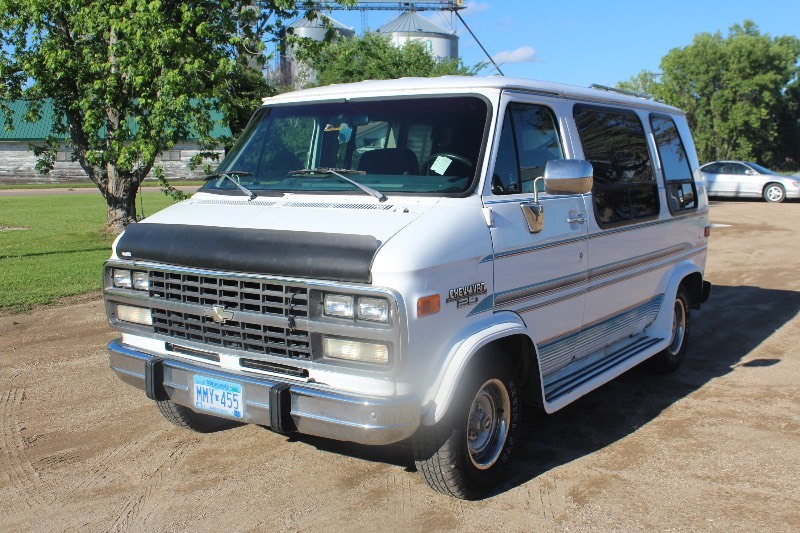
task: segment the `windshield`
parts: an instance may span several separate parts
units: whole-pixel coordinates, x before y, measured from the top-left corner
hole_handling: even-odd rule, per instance
[[[762,174],[771,174],[776,175],[777,173],[764,167],[757,164],[751,162],[747,162],[747,164]]]
[[[236,174],[236,182],[252,191],[299,192],[342,192],[364,194],[355,185],[328,172],[296,172],[305,169],[334,169],[341,173],[356,170],[348,175],[353,181],[386,194],[456,194],[468,191],[475,176],[484,139],[489,105],[481,98],[464,96],[441,98],[410,98],[354,102],[308,103],[261,109],[254,117],[234,147],[216,170],[215,177],[201,189],[206,192],[228,192],[242,194],[232,180],[218,175],[225,173]]]

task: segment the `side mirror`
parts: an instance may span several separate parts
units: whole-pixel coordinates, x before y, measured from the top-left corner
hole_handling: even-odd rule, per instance
[[[551,160],[546,163],[543,177],[536,178],[534,182],[534,197],[533,202],[525,202],[520,205],[530,233],[537,233],[542,231],[544,223],[544,215],[543,206],[539,202],[537,185],[540,180],[544,180],[544,189],[548,194],[559,195],[584,194],[592,191],[593,181],[593,169],[590,162],[583,160]]]
[[[582,160],[552,160],[547,162],[544,173],[545,192],[556,195],[579,194],[584,194],[592,191],[593,181],[593,167],[588,161]]]

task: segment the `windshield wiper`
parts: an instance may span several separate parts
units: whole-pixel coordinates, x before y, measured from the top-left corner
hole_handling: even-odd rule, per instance
[[[251,174],[250,172],[242,171],[225,171],[227,172],[214,173],[205,177],[205,181],[217,178],[224,178],[230,181],[247,196],[249,201],[254,200],[257,196],[253,191],[240,184],[237,178],[241,176],[246,176]]]
[[[343,175],[344,173],[353,174],[358,174],[362,175],[367,173],[364,171],[336,168],[318,167],[316,168],[295,170],[287,173],[292,176],[301,175],[310,175],[314,174],[333,175],[355,186],[361,190],[383,202],[388,199],[383,193],[349,178]]]

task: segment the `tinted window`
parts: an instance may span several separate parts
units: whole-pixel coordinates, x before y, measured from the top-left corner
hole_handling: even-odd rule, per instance
[[[708,173],[713,174],[717,174],[721,173],[722,167],[723,165],[720,163],[713,163],[705,166],[701,168],[702,171]]]
[[[593,200],[596,219],[601,226],[615,225],[658,215],[658,193],[643,127],[637,115],[632,111],[575,105],[574,114],[584,151],[584,157],[593,164],[594,172]]]
[[[651,115],[650,120],[659,155],[663,174],[666,181],[665,188],[670,211],[674,213],[697,207],[694,182],[686,153],[677,128],[674,122],[669,116]]]
[[[727,163],[724,168],[724,173],[738,175],[743,175],[747,174],[748,168],[742,164],[736,163]]]
[[[474,183],[482,152],[489,109],[486,100],[469,96],[454,96],[446,98],[393,98],[384,100],[301,103],[265,108],[255,116],[235,146],[218,168],[218,172],[235,172],[240,183],[253,191],[365,194],[346,180],[337,179],[327,172],[295,172],[315,168],[335,168],[355,171],[353,180],[388,194],[463,194]],[[205,192],[242,194],[229,179],[220,178],[209,182],[202,188]]]
[[[523,192],[532,192],[535,179],[543,176],[546,163],[550,160],[563,158],[563,153],[558,133],[557,124],[552,111],[545,106],[516,104],[507,106],[493,177],[492,187],[495,194],[509,194]]]

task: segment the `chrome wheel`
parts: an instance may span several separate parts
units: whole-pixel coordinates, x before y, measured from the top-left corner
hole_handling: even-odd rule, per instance
[[[511,404],[508,392],[502,381],[495,379],[490,379],[483,384],[472,401],[467,421],[466,439],[470,461],[477,469],[486,470],[496,463],[503,450],[508,434],[511,417]]]
[[[686,333],[686,309],[684,305],[684,301],[680,298],[676,298],[674,306],[674,310],[671,341],[668,347],[669,354],[674,357],[678,355],[683,344]]]
[[[764,197],[766,201],[771,202],[781,202],[784,198],[785,192],[782,186],[777,184],[770,184],[764,191]]]

